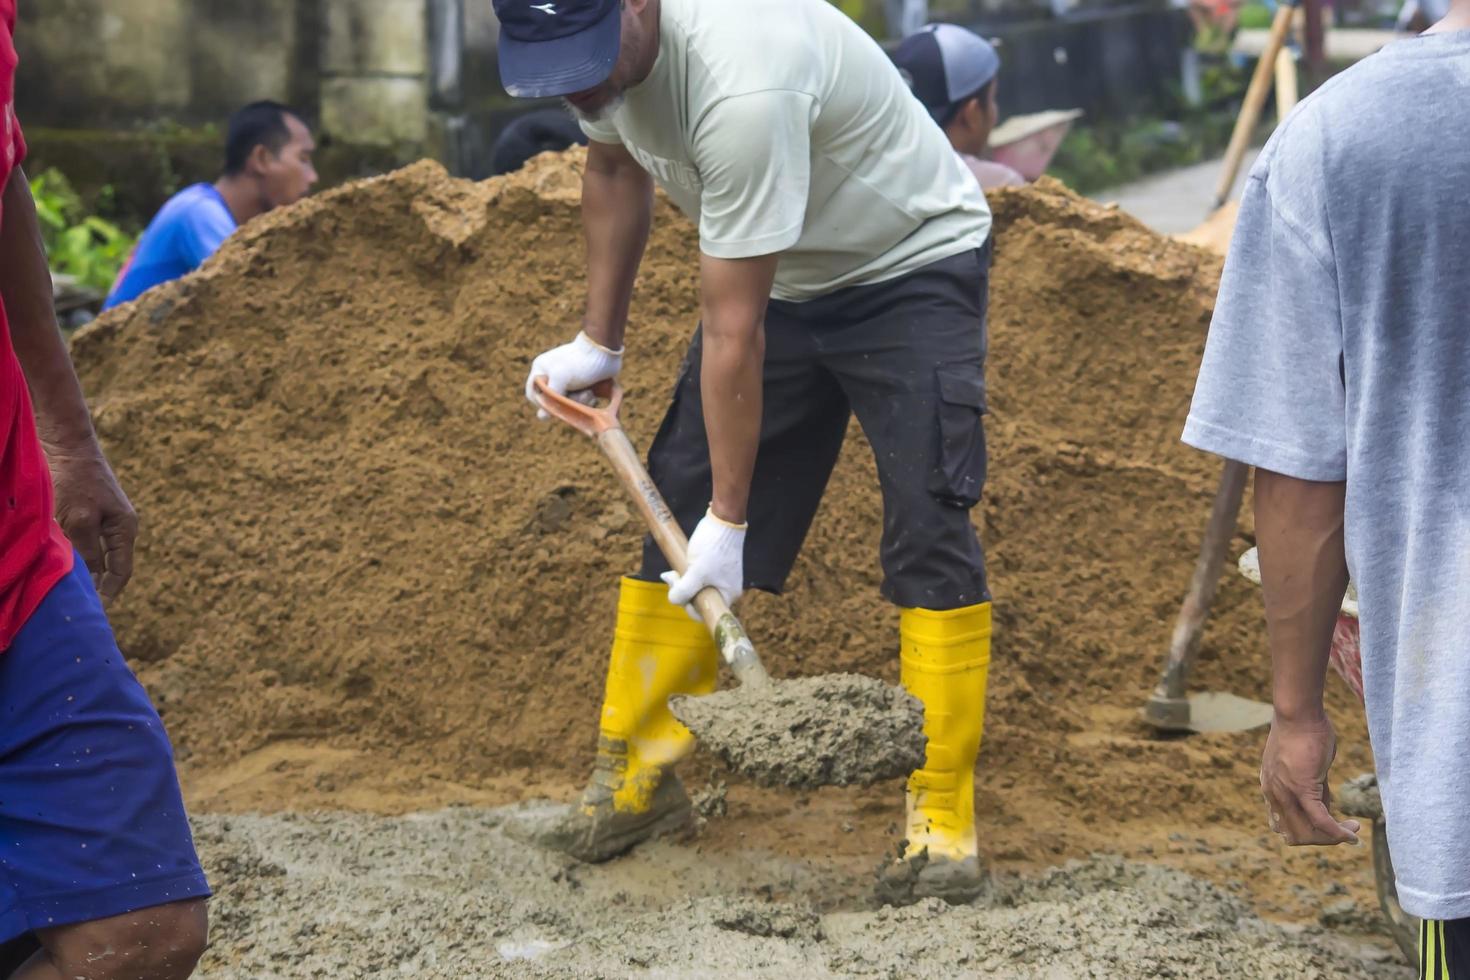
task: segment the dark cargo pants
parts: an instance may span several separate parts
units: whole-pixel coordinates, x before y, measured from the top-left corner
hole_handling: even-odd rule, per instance
[[[980,499],[987,466],[984,435],[986,324],[990,243],[891,281],[847,288],[806,303],[770,301],[765,324],[764,401],[761,435],[748,508],[749,525],[744,560],[747,587],[780,593],[818,507],[845,437],[850,414],[855,413],[874,452],[885,507],[879,558],[884,572],[883,596],[899,606],[946,610],[988,601],[983,553],[968,512]],[[685,532],[690,534],[709,506],[712,482],[700,392],[701,333],[696,333],[678,377],[673,399],[649,453],[649,472]],[[646,539],[639,578],[653,581],[670,566],[650,539]]]

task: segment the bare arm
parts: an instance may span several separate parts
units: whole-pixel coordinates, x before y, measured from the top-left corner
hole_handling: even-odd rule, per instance
[[[1345,483],[1313,483],[1262,470],[1257,472],[1255,510],[1273,674],[1273,702],[1277,718],[1289,723],[1314,723],[1325,719],[1323,695],[1333,630],[1348,580],[1343,536]]]
[[[90,415],[55,318],[51,283],[34,204],[24,172],[16,167],[5,189],[0,227],[0,293],[10,325],[13,346],[25,374],[36,411],[38,430],[48,451],[82,450],[97,445]]]
[[[701,255],[703,353],[701,388],[713,478],[712,511],[717,518],[736,524],[744,524],[760,431],[762,412],[762,370],[764,355],[764,318],[777,264],[777,255],[740,259],[722,259]]]
[[[592,340],[614,350],[622,347],[634,283],[651,227],[653,181],[624,147],[592,141],[589,146],[582,188],[582,216],[587,249],[587,302],[583,329]]]
[[[9,322],[12,345],[23,370],[35,409],[37,428],[53,472],[58,520],[86,561],[105,599],[116,597],[130,577],[137,519],[101,452],[83,394],[54,315],[51,282],[33,200],[23,170],[15,168],[4,190],[0,214],[0,294]]]
[[[1255,514],[1272,669],[1274,718],[1262,767],[1262,787],[1272,814],[1272,825],[1292,844],[1355,842],[1356,822],[1339,823],[1329,813],[1331,799],[1326,782],[1336,740],[1323,701],[1333,630],[1349,578],[1344,549],[1345,484],[1306,481],[1259,469],[1256,478]]]

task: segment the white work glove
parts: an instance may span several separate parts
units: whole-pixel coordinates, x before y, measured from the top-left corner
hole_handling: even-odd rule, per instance
[[[687,554],[687,568],[684,575],[669,571],[660,576],[669,587],[669,602],[684,607],[692,618],[703,621],[691,603],[697,593],[706,587],[715,587],[729,604],[733,604],[743,592],[743,552],[747,526],[731,524],[708,512],[689,539]]]
[[[536,378],[545,377],[551,390],[558,394],[568,396],[585,404],[592,404],[594,398],[587,389],[600,382],[617,377],[621,367],[624,349],[613,350],[602,346],[593,341],[583,332],[579,332],[573,341],[542,353],[532,363],[525,389],[528,400],[538,408],[538,418],[545,421],[550,417],[541,406],[535,383]]]

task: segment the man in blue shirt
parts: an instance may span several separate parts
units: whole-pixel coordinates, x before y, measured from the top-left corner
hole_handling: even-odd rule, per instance
[[[181,277],[201,265],[239,225],[264,212],[296,202],[306,195],[318,178],[311,161],[315,145],[309,128],[293,111],[272,101],[252,103],[233,114],[229,122],[224,173],[214,184],[198,183],[179,192],[164,205],[145,231],[104,303],[104,310],[131,300],[158,284]]]

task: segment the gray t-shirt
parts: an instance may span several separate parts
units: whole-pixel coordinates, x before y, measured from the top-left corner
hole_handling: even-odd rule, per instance
[[[1274,136],[1250,173],[1184,438],[1195,447],[1296,478],[1347,483],[1346,539],[1349,570],[1358,590],[1367,713],[1402,906],[1413,914],[1440,919],[1470,917],[1470,31],[1400,40],[1338,76],[1299,106]]]

